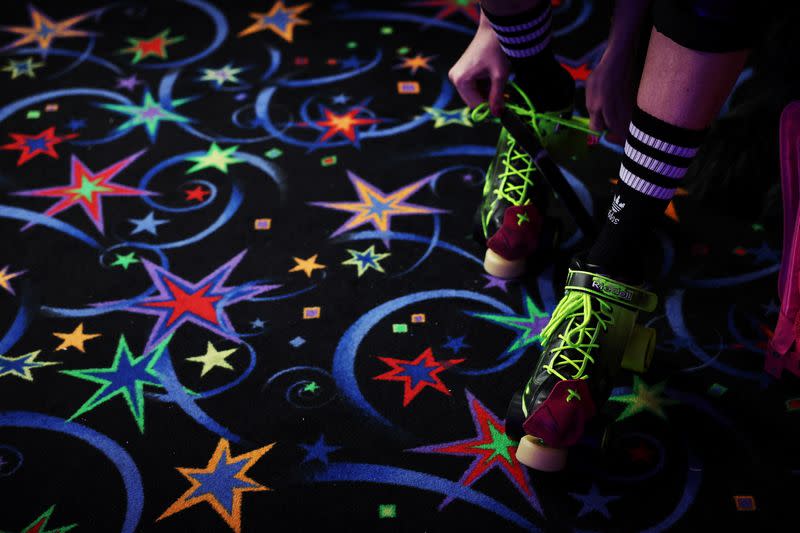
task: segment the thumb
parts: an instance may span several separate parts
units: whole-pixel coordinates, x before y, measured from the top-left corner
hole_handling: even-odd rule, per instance
[[[501,75],[492,75],[490,79],[489,106],[491,111],[494,116],[500,116],[504,107],[503,93],[505,86],[505,77]]]

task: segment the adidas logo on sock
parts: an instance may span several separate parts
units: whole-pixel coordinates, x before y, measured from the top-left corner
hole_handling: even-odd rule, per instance
[[[607,214],[609,221],[614,224],[618,224],[620,220],[617,216],[626,204],[622,202],[620,195],[615,195],[610,209]]]

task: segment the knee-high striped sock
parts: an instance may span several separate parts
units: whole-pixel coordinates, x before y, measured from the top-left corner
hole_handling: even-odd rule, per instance
[[[482,10],[489,21],[504,53],[510,60],[517,82],[531,99],[536,107],[545,111],[562,109],[573,103],[574,81],[567,71],[562,68],[555,58],[551,44],[551,13],[550,0],[540,0],[533,8],[516,14],[500,16],[490,13],[482,5]]]
[[[619,174],[619,182],[614,190],[612,202],[604,225],[588,257],[589,263],[599,265],[612,273],[637,277],[639,269],[642,243],[658,217],[662,214],[679,186],[705,135],[706,130],[692,130],[672,125],[646,113],[637,106],[634,111],[630,124]]]

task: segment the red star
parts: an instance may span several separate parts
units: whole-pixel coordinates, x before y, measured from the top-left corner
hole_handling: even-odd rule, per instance
[[[375,124],[381,121],[379,119],[360,117],[356,117],[363,110],[359,107],[355,107],[342,115],[337,115],[329,109],[324,108],[324,113],[327,120],[321,121],[315,121],[317,125],[329,128],[318,141],[326,141],[338,133],[342,134],[350,141],[355,143],[357,139],[356,126]]]
[[[149,302],[142,304],[152,307],[172,308],[172,312],[166,324],[169,327],[184,314],[190,313],[216,325],[219,325],[215,306],[213,304],[222,298],[222,296],[204,296],[209,289],[210,285],[201,286],[196,292],[186,292],[169,279],[166,279],[166,284],[169,290],[172,295],[172,299],[167,301]]]
[[[478,0],[423,0],[410,5],[412,6],[441,7],[441,9],[435,16],[436,19],[443,19],[448,17],[454,13],[459,12],[472,19],[475,23],[479,22],[480,16],[477,8]]]
[[[39,154],[44,154],[56,159],[60,158],[58,154],[55,150],[54,146],[66,140],[72,139],[78,136],[77,134],[68,134],[64,136],[57,136],[55,133],[55,127],[51,127],[35,135],[30,135],[15,133],[9,133],[10,137],[16,142],[0,146],[0,149],[9,150],[20,150],[21,153],[16,166],[20,166]]]
[[[465,359],[460,359],[444,361],[436,361],[433,356],[432,350],[430,347],[414,360],[405,360],[382,357],[378,358],[393,368],[389,372],[373,377],[373,379],[379,380],[404,382],[403,407],[407,406],[426,386],[441,392],[449,396],[450,392],[438,376],[438,374],[450,367],[463,362]]]
[[[499,419],[468,391],[465,391],[477,435],[473,438],[454,442],[425,446],[409,450],[414,452],[446,454],[451,455],[471,456],[475,458],[470,466],[461,477],[460,484],[469,487],[494,467],[500,469],[519,491],[524,494],[535,508],[539,506],[525,471],[516,458],[516,442],[506,435],[504,421]],[[448,496],[439,507],[440,510],[454,498]]]
[[[210,194],[210,192],[198,185],[193,189],[183,191],[186,195],[186,201],[195,200],[200,202],[204,201],[206,195]]]
[[[102,199],[106,196],[139,196],[155,194],[150,191],[132,188],[112,183],[114,177],[137,159],[145,151],[141,151],[117,162],[97,173],[93,173],[77,156],[73,155],[71,159],[71,181],[69,185],[65,186],[18,192],[13,194],[26,196],[45,197],[61,197],[62,199],[48,209],[43,215],[52,216],[75,205],[80,205],[101,233],[104,233],[104,223],[102,207]],[[34,223],[30,223],[21,229],[29,228]]]
[[[562,63],[561,62],[561,66],[567,70],[574,80],[579,81],[585,81],[591,73],[592,71],[586,63],[582,64],[577,67],[572,67],[569,65]]]

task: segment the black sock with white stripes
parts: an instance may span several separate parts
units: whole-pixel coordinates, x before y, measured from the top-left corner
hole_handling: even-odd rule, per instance
[[[691,130],[669,124],[645,112],[636,105],[629,127],[619,177],[605,223],[587,258],[589,263],[598,265],[609,273],[625,277],[638,278],[641,265],[642,244],[659,216],[663,213],[678,187],[705,136],[706,130]]]
[[[544,111],[560,111],[573,103],[575,83],[570,74],[556,61],[551,44],[551,13],[550,0],[541,0],[534,8],[514,15],[499,16],[490,13],[482,8],[498,39],[504,53],[510,60],[515,76],[515,80],[530,98],[537,109]]]

